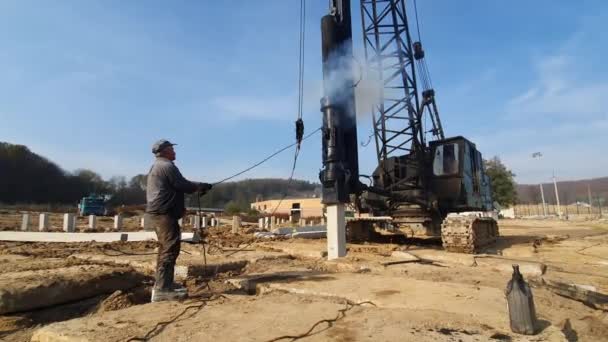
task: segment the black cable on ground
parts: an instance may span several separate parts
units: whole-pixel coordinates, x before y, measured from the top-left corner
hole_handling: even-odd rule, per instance
[[[133,337],[128,339],[127,342],[134,341],[147,341],[152,338],[160,334],[168,325],[173,323],[177,321],[181,317],[186,314],[190,310],[194,309],[196,310],[192,315],[197,313],[210,302],[222,298],[227,298],[220,294],[215,296],[217,297],[206,299],[202,299],[200,303],[195,305],[190,305],[185,308],[177,315],[167,321],[158,322],[157,324],[142,337]]]
[[[332,319],[324,319],[320,320],[315,323],[304,333],[296,335],[286,335],[275,338],[267,341],[268,342],[273,342],[282,340],[286,339],[290,339],[290,341],[295,341],[307,337],[315,335],[312,333],[317,326],[323,323],[327,323],[328,326],[325,330],[333,326],[334,323],[342,319],[346,316],[346,312],[357,306],[360,306],[364,304],[368,304],[376,306],[373,302],[369,301],[359,302],[361,303],[355,303],[347,300],[345,308],[339,310],[337,316]],[[322,331],[316,332],[318,333]]]

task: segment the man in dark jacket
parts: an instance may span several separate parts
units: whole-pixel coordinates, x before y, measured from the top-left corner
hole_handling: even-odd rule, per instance
[[[204,192],[210,190],[212,184],[192,182],[185,179],[173,162],[176,156],[172,143],[166,140],[160,140],[153,145],[152,150],[156,157],[155,161],[148,174],[146,194],[147,200],[146,212],[151,215],[152,224],[156,232],[159,244],[157,260],[156,281],[152,293],[152,302],[167,300],[181,299],[187,297],[186,289],[174,283],[174,273],[175,263],[180,251],[181,231],[178,221],[185,213],[184,193]]]

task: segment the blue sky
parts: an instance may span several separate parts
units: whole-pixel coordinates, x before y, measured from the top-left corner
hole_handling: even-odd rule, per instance
[[[187,178],[212,182],[239,171],[292,141],[297,108],[297,81],[299,0],[227,1],[47,1],[0,1],[0,141],[23,144],[70,171],[81,167],[96,170],[106,178],[116,175],[132,176],[147,171],[152,160],[150,148],[155,139],[164,138],[177,142],[178,165]],[[554,169],[560,180],[608,176],[608,158],[604,157],[608,139],[608,66],[603,60],[608,53],[608,2],[547,0],[479,1],[418,1],[423,41],[446,134],[468,136],[487,157],[497,155],[516,173],[518,183],[548,181]],[[308,132],[320,126],[320,17],[326,13],[327,0],[307,1],[304,121]],[[315,181],[320,167],[320,135],[304,143],[295,177]],[[291,165],[292,152],[287,152],[240,178],[288,177]],[[359,148],[362,173],[370,173],[376,164],[374,147]],[[358,1],[353,1],[355,52],[361,54],[362,46]],[[364,142],[372,127],[368,114],[359,114],[359,140]],[[539,150],[544,156],[534,161],[530,155]]]

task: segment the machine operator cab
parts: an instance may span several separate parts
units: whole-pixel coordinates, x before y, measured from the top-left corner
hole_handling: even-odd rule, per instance
[[[490,181],[484,170],[482,155],[476,148],[475,144],[461,136],[429,142],[429,147],[432,153],[431,168],[432,172],[431,183],[432,192],[438,197],[440,208],[449,208],[449,212],[476,211],[489,211],[493,209],[493,204]]]

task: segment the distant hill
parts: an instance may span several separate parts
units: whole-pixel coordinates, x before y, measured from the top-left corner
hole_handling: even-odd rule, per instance
[[[68,173],[52,162],[43,157],[32,152],[25,146],[0,142],[0,203],[72,203],[89,190],[85,181],[79,177]]]
[[[248,208],[250,203],[260,200],[278,199],[284,196],[289,197],[305,197],[320,196],[320,184],[295,179],[290,182],[286,179],[268,178],[270,179],[248,179],[240,181],[221,184],[213,188],[209,193],[202,197],[201,202],[201,207],[215,207],[224,208],[230,201],[242,208]],[[189,202],[189,206],[198,206],[196,197],[190,197]]]
[[[567,203],[571,204],[577,201],[588,202],[588,187],[590,187],[593,205],[597,205],[597,199],[600,198],[604,203],[608,203],[608,177],[602,177],[600,178],[570,181],[558,181],[557,184],[560,201],[563,204]],[[541,203],[541,196],[538,184],[517,184],[517,190],[519,203]],[[543,188],[546,203],[556,203],[554,187],[553,183],[544,183]]]

